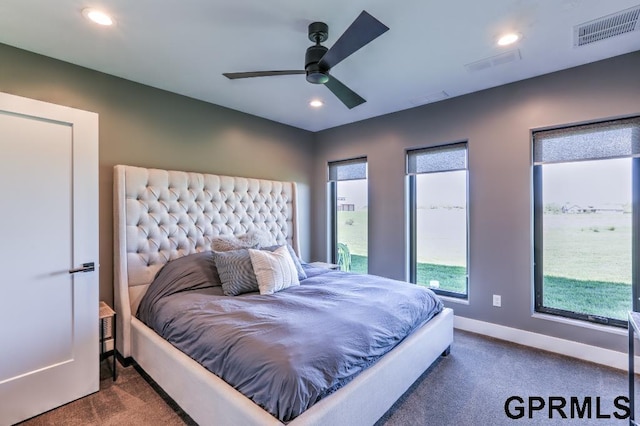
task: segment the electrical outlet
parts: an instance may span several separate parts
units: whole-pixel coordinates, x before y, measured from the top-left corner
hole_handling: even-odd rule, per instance
[[[493,306],[496,307],[501,307],[501,296],[499,295],[495,295],[494,293],[493,298]]]

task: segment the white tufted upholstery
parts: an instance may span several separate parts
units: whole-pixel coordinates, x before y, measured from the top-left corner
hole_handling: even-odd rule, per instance
[[[287,240],[298,253],[296,218],[296,185],[288,183],[136,168],[128,166],[116,166],[114,170],[114,271],[118,334],[118,351],[125,357],[133,356],[139,365],[200,425],[237,425],[242,424],[283,425],[271,415],[173,346],[131,315],[136,309],[154,274],[167,260],[207,248],[212,236],[222,234],[240,234],[254,226],[272,232],[280,242]],[[342,388],[320,401],[291,422],[289,426],[334,424],[367,425],[375,423],[406,390],[453,341],[453,312],[446,307],[443,312],[427,323],[372,366]]]
[[[255,229],[270,232],[279,244],[288,243],[298,252],[296,217],[296,188],[295,183],[142,168],[118,165],[114,169],[114,271],[116,303],[120,328],[119,350],[124,357],[129,356],[129,323],[147,287],[159,269],[170,260],[192,253],[210,249],[212,237],[219,235],[239,235]]]

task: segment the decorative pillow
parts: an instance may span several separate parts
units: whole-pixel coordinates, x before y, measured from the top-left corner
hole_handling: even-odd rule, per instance
[[[244,293],[258,291],[259,288],[248,249],[239,249],[223,252],[214,252],[214,259],[222,286],[224,294],[228,296],[235,296]]]
[[[287,288],[300,285],[297,272],[292,258],[286,246],[283,246],[276,249],[272,252],[264,250],[260,250],[248,249],[249,253],[259,288],[260,294],[272,294]]]
[[[225,252],[235,250],[251,248],[253,246],[246,244],[248,243],[233,235],[220,235],[212,239],[211,247],[214,252]]]
[[[244,234],[238,236],[239,240],[247,244],[249,248],[261,248],[276,245],[277,243],[276,238],[268,232],[256,228],[251,230]]]
[[[302,266],[301,262],[294,250],[288,243],[286,246],[290,254],[295,267],[297,272],[298,278],[300,280],[306,279],[307,275],[305,271]]]
[[[288,243],[286,246],[288,250],[293,262],[297,272],[298,279],[299,281],[303,280],[307,278],[306,272],[302,266],[301,262],[294,250]],[[274,251],[278,248],[283,246],[276,245],[269,247],[263,247],[264,250]]]
[[[222,252],[241,249],[244,248],[259,248],[271,246],[276,244],[275,238],[267,232],[258,229],[254,229],[244,234],[237,235],[222,235],[212,238],[211,249],[217,252]]]

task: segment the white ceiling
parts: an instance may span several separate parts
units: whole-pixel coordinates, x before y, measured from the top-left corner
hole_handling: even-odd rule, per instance
[[[578,48],[573,48],[573,26],[638,5],[640,0],[348,0],[299,1],[294,0],[1,0],[0,5],[0,42],[131,80],[311,131],[316,131],[425,104],[431,95],[444,91],[452,97],[619,55],[640,49],[640,30]],[[390,30],[337,65],[330,72],[368,101],[349,111],[325,86],[308,84],[303,75],[228,80],[221,73],[262,70],[303,69],[305,49],[312,44],[307,37],[307,25],[316,20],[329,24],[329,38],[323,45],[330,47],[363,9],[388,26]],[[464,65],[519,48],[521,60],[474,72],[468,72]],[[115,27],[99,27],[82,18],[81,10],[88,6],[105,9],[118,21]],[[524,36],[515,46],[498,47],[495,42],[499,35],[508,31],[518,31]],[[320,110],[308,107],[311,98],[320,98],[326,103]]]

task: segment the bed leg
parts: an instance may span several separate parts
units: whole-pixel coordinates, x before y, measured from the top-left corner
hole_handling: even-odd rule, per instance
[[[449,355],[451,350],[451,346],[450,345],[442,352],[441,356],[445,357]]]

